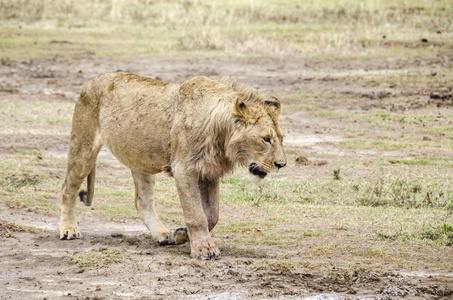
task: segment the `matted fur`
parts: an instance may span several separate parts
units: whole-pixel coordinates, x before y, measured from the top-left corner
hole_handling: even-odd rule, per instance
[[[118,160],[131,169],[136,189],[136,206],[143,220],[155,238],[162,243],[184,242],[190,237],[192,257],[219,258],[220,254],[209,236],[209,232],[218,221],[218,194],[219,178],[227,172],[231,172],[236,164],[249,165],[252,173],[261,178],[285,165],[286,161],[282,145],[283,135],[277,121],[282,107],[276,98],[270,97],[247,85],[222,77],[196,77],[181,84],[169,83],[125,73],[108,73],[95,78],[86,84],[75,107],[68,160],[68,171],[63,186],[60,222],[60,238],[67,239],[82,237],[75,220],[75,197],[84,178],[89,177],[88,192],[82,193],[85,204],[91,204],[93,196],[95,163],[97,155],[102,145],[107,145]],[[165,171],[175,177],[188,231],[178,230],[172,233],[161,223],[154,210],[153,196],[154,179],[153,174]]]

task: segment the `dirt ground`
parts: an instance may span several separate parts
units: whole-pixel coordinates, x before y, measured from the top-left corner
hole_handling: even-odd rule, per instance
[[[287,264],[267,263],[265,259],[246,255],[239,244],[234,248],[221,245],[223,257],[218,261],[199,261],[188,258],[187,245],[168,247],[158,246],[146,236],[147,231],[139,219],[125,219],[121,222],[108,222],[90,214],[79,215],[79,223],[83,224],[84,239],[73,241],[60,241],[57,236],[58,219],[56,214],[45,214],[3,204],[0,208],[0,299],[7,299],[211,299],[401,299],[453,299],[453,274],[444,271],[391,269],[380,273],[337,270],[333,268],[289,268]],[[183,81],[196,75],[225,75],[257,87],[281,98],[298,92],[351,95],[360,95],[341,102],[333,98],[323,100],[325,109],[358,112],[379,109],[402,112],[417,109],[434,109],[441,114],[451,109],[451,90],[437,90],[409,84],[392,87],[369,85],[345,79],[344,75],[401,72],[426,68],[434,71],[452,62],[453,56],[438,56],[431,59],[386,59],[313,60],[241,59],[237,58],[176,60],[166,59],[103,59],[93,57],[91,53],[82,53],[74,58],[56,57],[50,60],[1,61],[0,70],[0,94],[4,102],[17,96],[32,101],[49,100],[74,102],[82,86],[88,79],[101,73],[121,70],[168,81]],[[282,126],[286,134],[286,146],[304,147],[325,141],[339,141],[345,138],[343,123],[332,124],[322,119],[317,122],[307,117],[307,112],[286,110],[282,118]],[[0,134],[0,152],[13,153],[26,149],[45,151],[65,155],[69,131],[58,135],[25,134],[21,135]],[[120,263],[98,268],[92,267],[83,268],[68,261],[75,255],[87,251],[102,252],[107,249],[124,251],[128,256]],[[310,150],[319,154],[333,152],[332,147],[325,143]],[[7,222],[39,228],[43,231],[28,230],[20,227],[8,226]],[[370,155],[346,149],[341,154],[347,156]],[[319,265],[335,265],[335,257],[326,257]],[[449,248],[439,260],[448,261],[453,255]],[[271,250],[283,254],[292,250],[275,246]],[[225,215],[234,219],[234,211]]]

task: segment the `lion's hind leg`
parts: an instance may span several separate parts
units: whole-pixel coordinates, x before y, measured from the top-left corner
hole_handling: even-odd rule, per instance
[[[82,235],[77,226],[76,217],[76,199],[79,194],[78,191],[84,180],[95,167],[95,161],[100,148],[100,147],[93,149],[93,151],[87,155],[87,153],[82,154],[76,159],[75,159],[73,164],[69,163],[67,175],[64,181],[62,189],[62,196],[60,208],[60,239],[67,239],[82,238]]]
[[[179,244],[184,243],[188,240],[187,235],[187,231],[184,229],[177,229],[173,234],[163,225],[156,212],[153,197],[154,195],[155,175],[143,174],[132,171],[135,187],[135,204],[141,218],[151,233],[151,234],[156,241],[161,244]]]
[[[76,104],[73,120],[73,126],[68,155],[67,173],[62,188],[62,195],[60,207],[60,239],[67,239],[82,238],[82,235],[77,226],[76,217],[76,199],[78,195],[78,191],[84,180],[94,169],[97,156],[102,146],[102,142],[98,128],[98,111],[88,104],[84,103],[82,97]],[[94,172],[92,177],[90,181],[94,181]]]

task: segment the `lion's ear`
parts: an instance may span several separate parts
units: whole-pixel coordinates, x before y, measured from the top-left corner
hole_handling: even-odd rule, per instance
[[[271,96],[270,99],[269,99],[264,102],[266,106],[269,110],[274,112],[275,114],[279,115],[281,112],[281,104],[279,100],[275,97]]]
[[[238,98],[235,101],[233,109],[233,118],[239,121],[251,124],[253,124],[257,121],[258,117],[258,115],[257,111],[255,107],[253,107],[253,104],[246,104],[242,99]]]

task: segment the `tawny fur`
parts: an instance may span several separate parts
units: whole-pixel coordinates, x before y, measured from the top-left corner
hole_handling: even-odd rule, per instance
[[[158,241],[164,243],[176,243],[172,234],[160,221],[155,212],[153,199],[154,187],[154,174],[164,171],[175,177],[177,187],[188,231],[178,231],[177,241],[184,242],[190,237],[192,257],[219,258],[220,253],[208,234],[218,221],[218,205],[219,177],[232,170],[236,164],[254,164],[262,175],[274,171],[287,164],[282,144],[283,134],[277,121],[282,107],[277,99],[266,95],[249,86],[222,77],[210,78],[199,76],[180,84],[164,82],[125,73],[110,73],[96,77],[86,84],[75,107],[68,160],[68,171],[63,186],[60,222],[60,237],[68,239],[82,237],[75,222],[75,198],[82,182],[88,175],[90,180],[85,204],[90,204],[93,196],[95,163],[97,155],[102,145],[106,145],[117,159],[132,170],[136,191],[136,206],[143,220]]]

